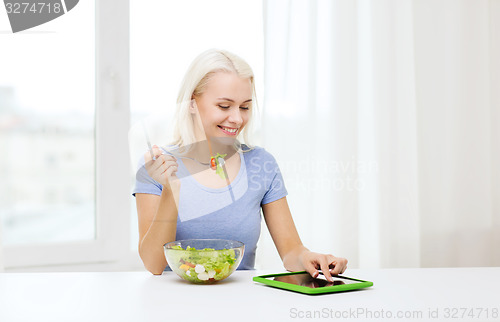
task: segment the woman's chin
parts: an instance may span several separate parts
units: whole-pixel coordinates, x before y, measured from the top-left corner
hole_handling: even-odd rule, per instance
[[[214,144],[225,145],[234,145],[235,141],[237,141],[236,136],[232,137],[226,136],[217,136],[215,137],[211,137],[210,139]]]

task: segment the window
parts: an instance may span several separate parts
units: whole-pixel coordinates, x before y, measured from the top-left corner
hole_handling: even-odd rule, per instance
[[[2,152],[0,156],[0,202],[4,228],[3,246],[56,243],[95,239],[95,154],[94,128],[95,110],[95,53],[94,2],[86,1],[64,16],[38,28],[34,31],[29,30],[18,34],[2,34],[2,58],[0,62],[0,146]],[[5,30],[11,28],[6,20]]]
[[[128,78],[128,5],[120,1],[93,2],[84,0],[64,16],[32,29],[14,34],[2,33],[2,59],[0,63],[0,145],[1,149],[0,214],[3,224],[2,244],[5,248],[4,265],[8,267],[114,261],[124,256],[123,246],[128,239],[129,225],[125,215],[129,208],[120,207],[128,200],[128,178],[122,174],[129,170],[127,134],[129,123]],[[10,29],[7,20],[1,20],[4,31]]]

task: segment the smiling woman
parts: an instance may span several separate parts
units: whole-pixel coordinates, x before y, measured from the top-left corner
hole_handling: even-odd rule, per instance
[[[172,125],[176,108],[175,104],[179,90],[180,81],[195,56],[206,49],[215,47],[224,48],[239,54],[249,62],[257,79],[263,79],[264,53],[262,1],[245,1],[217,0],[208,2],[203,0],[168,1],[148,0],[131,0],[130,22],[131,42],[130,50],[131,86],[130,94],[131,104],[131,124],[137,124],[141,121],[145,122],[151,142],[164,144],[173,141]],[[132,127],[130,145],[132,162],[136,163],[146,145],[143,133],[142,126],[137,126],[137,134]],[[139,237],[137,226],[137,213],[133,198],[130,203],[130,221],[133,226],[130,247],[136,256]],[[257,85],[258,101],[262,101],[263,83],[261,80]],[[253,136],[253,144],[261,142],[260,131]],[[259,126],[260,122],[252,122],[246,128]],[[246,141],[240,135],[239,138],[242,143]],[[213,151],[214,154],[223,151]],[[256,113],[255,109],[250,113]]]
[[[140,163],[134,195],[136,199],[139,222],[139,253],[146,268],[154,274],[161,274],[167,265],[163,251],[163,245],[174,240],[197,239],[225,239],[241,241],[245,244],[245,253],[238,269],[254,269],[257,242],[260,236],[261,214],[262,210],[267,226],[286,269],[293,271],[306,270],[315,278],[321,269],[327,279],[331,281],[331,275],[344,273],[348,260],[331,255],[311,252],[303,246],[296,229],[286,199],[287,194],[278,165],[270,153],[261,148],[239,143],[236,138],[243,133],[251,117],[252,108],[250,104],[255,96],[254,76],[250,66],[238,56],[226,51],[213,49],[204,52],[197,57],[190,66],[183,81],[177,102],[176,123],[173,143],[167,147],[155,146],[152,150],[154,157],[148,150]],[[214,155],[212,151],[231,156],[224,161],[224,172],[228,174],[227,182],[222,182],[210,168],[200,169],[200,164]],[[175,158],[176,153],[169,156],[172,146],[190,159]],[[199,160],[195,165],[189,160]]]
[[[250,105],[252,101],[253,91],[253,78],[245,78],[230,72],[217,72],[206,76],[206,85],[200,89],[204,92],[194,93],[194,98],[199,111],[199,119],[202,123],[202,127],[206,135],[211,136],[219,136],[223,134],[231,136],[236,136],[242,131],[251,118],[251,114]],[[234,93],[232,98],[222,97],[227,92]],[[203,134],[198,132],[194,135],[199,139]],[[199,125],[196,129],[200,129]]]
[[[194,60],[184,78],[177,100],[178,107],[175,127],[173,145],[188,145],[205,139],[204,137],[217,137],[227,135],[231,137],[241,134],[246,143],[248,143],[248,133],[246,125],[251,121],[253,111],[250,107],[252,101],[256,101],[255,96],[255,88],[253,72],[248,64],[233,54],[223,51],[209,50]],[[193,115],[196,121],[193,123]]]

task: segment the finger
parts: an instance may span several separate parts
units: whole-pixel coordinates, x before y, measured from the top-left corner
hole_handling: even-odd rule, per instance
[[[145,166],[148,170],[152,171],[157,169],[163,162],[163,160],[158,160],[161,158],[157,158],[155,155],[153,159],[151,152],[153,151],[147,151],[144,156],[145,162]]]
[[[174,173],[178,171],[178,165],[172,162],[166,162],[162,165],[162,169],[160,175],[165,175],[167,178],[173,175],[174,175]]]
[[[314,278],[316,278],[319,274],[319,272],[317,268],[317,264],[312,262],[310,262],[305,265],[305,270]]]
[[[348,261],[347,259],[343,259],[345,260],[344,265],[344,269],[342,270],[342,274],[346,271],[347,267]]]
[[[155,172],[156,171],[162,166],[164,165],[168,167],[168,166],[173,165],[177,165],[176,161],[171,157],[167,155],[161,155],[149,166],[151,167],[151,171]],[[164,168],[162,172],[164,172],[165,169]]]
[[[331,265],[334,265],[334,269],[331,271],[332,275],[336,275],[341,274],[343,270],[345,270],[346,265],[347,261],[346,260],[342,258],[338,258],[334,257],[334,258]]]
[[[164,171],[163,167],[164,163],[165,165],[165,161],[163,158],[159,157],[148,166],[150,171],[154,173],[158,172],[158,171],[163,169],[160,173]]]
[[[155,158],[157,158],[163,154],[162,150],[157,146],[155,144],[152,149],[152,152]]]
[[[330,263],[330,266],[333,266],[333,270],[332,268],[330,272],[331,274],[331,275],[335,276],[339,274],[343,268],[336,259]]]
[[[176,162],[177,161],[173,161],[169,160],[162,163],[159,167],[157,171],[159,175],[165,175],[169,176],[171,175],[178,170],[178,166]]]
[[[148,159],[151,159],[151,155],[153,155],[153,160],[155,160],[161,156],[165,156],[174,160],[176,159],[172,156],[173,155],[167,153],[163,148],[159,147],[156,145],[154,145],[151,150],[148,151],[148,152],[150,156]]]
[[[177,167],[177,160],[172,156],[166,155],[162,155],[160,156],[159,156],[157,161],[161,164],[163,163],[167,165],[168,166],[172,165],[176,165]]]
[[[177,171],[177,167],[175,166],[171,166],[167,168],[164,173],[161,174],[166,175],[167,179],[168,178],[174,175],[174,173]]]
[[[170,166],[178,166],[177,162],[174,160],[168,159],[170,158],[166,158],[165,157],[164,162],[167,167]]]
[[[157,181],[161,181],[161,177],[163,174],[167,169],[164,165],[163,163],[162,165],[161,165],[153,171],[151,173],[151,177]]]
[[[341,274],[342,274],[346,271],[347,267],[348,260],[347,259],[343,259],[343,268]]]
[[[321,268],[322,272],[325,277],[328,281],[333,282],[332,276],[331,276],[329,268],[329,264],[330,264],[326,257],[322,257],[321,262],[320,260]]]

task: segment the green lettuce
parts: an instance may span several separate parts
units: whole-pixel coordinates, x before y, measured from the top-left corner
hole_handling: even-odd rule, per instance
[[[217,153],[215,157],[216,169],[216,174],[218,174],[221,178],[222,179],[226,179],[225,176],[222,166],[219,162],[219,158],[223,158],[223,159],[228,155],[226,154],[221,154]]]
[[[216,250],[211,248],[207,248],[199,250],[189,246],[184,250],[179,246],[173,246],[172,249],[178,250],[169,254],[170,260],[177,263],[177,267],[171,267],[184,277],[183,278],[189,281],[198,283],[205,282],[210,279],[220,280],[228,276],[233,267],[236,262],[236,254],[234,249],[230,249]],[[180,268],[183,264],[190,267],[187,270]],[[199,268],[197,273],[196,266]]]

